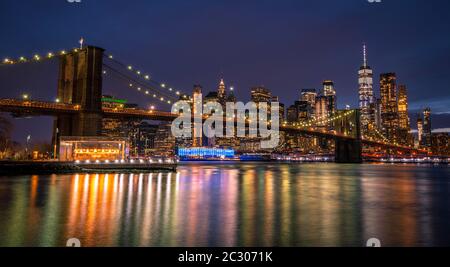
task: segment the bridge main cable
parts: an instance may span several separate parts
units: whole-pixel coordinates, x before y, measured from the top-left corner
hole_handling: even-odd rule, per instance
[[[23,56],[19,57],[18,59],[14,59],[7,57],[3,59],[0,63],[0,66],[4,66],[20,64],[31,63],[38,63],[42,62],[46,60],[51,60],[58,57],[66,55],[70,53],[79,53],[79,48],[75,48],[71,50],[61,50],[61,51],[57,53],[49,52],[42,55],[38,53],[34,54],[33,56],[28,58]]]
[[[157,98],[162,102],[169,104],[172,104],[172,102],[176,102],[178,99],[177,98],[166,93],[161,92],[153,87],[146,84],[125,74],[120,71],[109,65],[104,63],[103,66],[117,76],[126,82],[127,82],[129,87],[134,87],[135,84],[139,85],[136,89],[140,92],[141,92],[149,96],[151,96],[150,91],[155,92],[156,92],[156,94],[152,94],[153,98]],[[168,101],[165,100],[167,99]]]
[[[121,67],[134,75],[138,77],[147,83],[149,83],[153,86],[159,87],[163,89],[167,89],[168,92],[174,94],[178,97],[182,96],[186,98],[187,94],[184,93],[169,86],[165,83],[158,81],[154,80],[151,75],[145,73],[139,70],[135,70],[133,66],[125,64],[117,60],[111,55],[107,56],[103,56],[115,64],[119,65]]]

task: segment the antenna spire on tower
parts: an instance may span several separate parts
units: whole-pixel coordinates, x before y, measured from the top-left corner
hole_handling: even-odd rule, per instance
[[[364,63],[364,67],[367,67],[368,66],[367,61],[367,50],[365,42],[363,45],[363,49]]]
[[[80,45],[80,49],[83,49],[84,47],[84,39],[82,36],[81,39],[79,41]]]

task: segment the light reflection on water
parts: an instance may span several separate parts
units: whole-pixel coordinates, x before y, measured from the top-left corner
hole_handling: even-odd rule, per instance
[[[380,239],[385,246],[433,246],[450,245],[450,172],[448,166],[380,165],[291,164],[253,163],[235,163],[223,164],[193,163],[180,166],[177,173],[130,174],[66,175],[14,177],[0,177],[0,246],[64,246],[67,239],[75,237],[81,240],[83,246],[330,246],[363,246],[366,240],[373,237]]]

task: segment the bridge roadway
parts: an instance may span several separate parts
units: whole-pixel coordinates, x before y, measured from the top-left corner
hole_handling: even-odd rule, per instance
[[[0,99],[0,112],[6,112],[15,114],[21,116],[30,116],[45,115],[52,116],[64,114],[75,114],[81,112],[81,106],[74,104],[68,104],[52,102],[33,101],[10,99]],[[139,109],[122,109],[102,108],[103,117],[112,118],[134,118],[161,121],[173,121],[177,116],[177,115],[167,112]]]
[[[80,105],[38,101],[28,100],[6,99],[0,99],[0,112],[6,112],[15,114],[21,116],[29,116],[44,115],[53,116],[63,114],[75,114],[81,111]],[[135,109],[120,109],[102,108],[103,117],[110,118],[121,118],[149,120],[171,122],[179,116],[173,113],[153,110]],[[351,140],[356,140],[355,137],[337,133],[333,131],[319,130],[312,128],[300,128],[292,126],[288,126],[280,125],[280,131],[289,132],[330,139]],[[374,146],[408,152],[422,153],[426,153],[426,151],[415,149],[410,147],[395,145],[377,141],[363,139],[362,142],[365,145]]]

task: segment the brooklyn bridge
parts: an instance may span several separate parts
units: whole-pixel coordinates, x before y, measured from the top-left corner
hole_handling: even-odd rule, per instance
[[[167,86],[166,84],[158,82],[148,75],[116,60],[112,55],[107,55],[102,47],[87,46],[66,51],[62,51],[57,54],[50,53],[44,56],[35,55],[32,59],[22,58],[17,60],[5,59],[1,65],[24,64],[31,61],[36,62],[53,59],[59,59],[59,74],[56,101],[41,101],[33,100],[26,96],[15,99],[0,99],[0,112],[6,112],[18,116],[51,116],[56,118],[54,127],[58,130],[58,136],[65,137],[94,137],[100,135],[102,128],[102,118],[134,119],[170,122],[177,118],[179,114],[151,109],[130,108],[118,109],[102,107],[101,101],[103,93],[103,75],[107,70],[115,73],[129,82],[129,86],[135,88],[140,93],[147,95],[155,101],[170,105],[188,96]],[[312,123],[293,124],[287,123],[281,123],[280,130],[290,134],[333,140],[335,144],[335,160],[339,163],[360,163],[363,159],[362,153],[363,147],[375,147],[389,150],[395,153],[400,151],[406,154],[419,154],[426,155],[427,152],[410,147],[400,145],[391,140],[387,140],[382,135],[378,138],[362,136],[360,128],[360,115],[359,110],[342,110],[328,118],[323,118],[328,122],[333,122],[335,127],[332,131],[317,127]],[[122,73],[132,73],[133,77]]]

